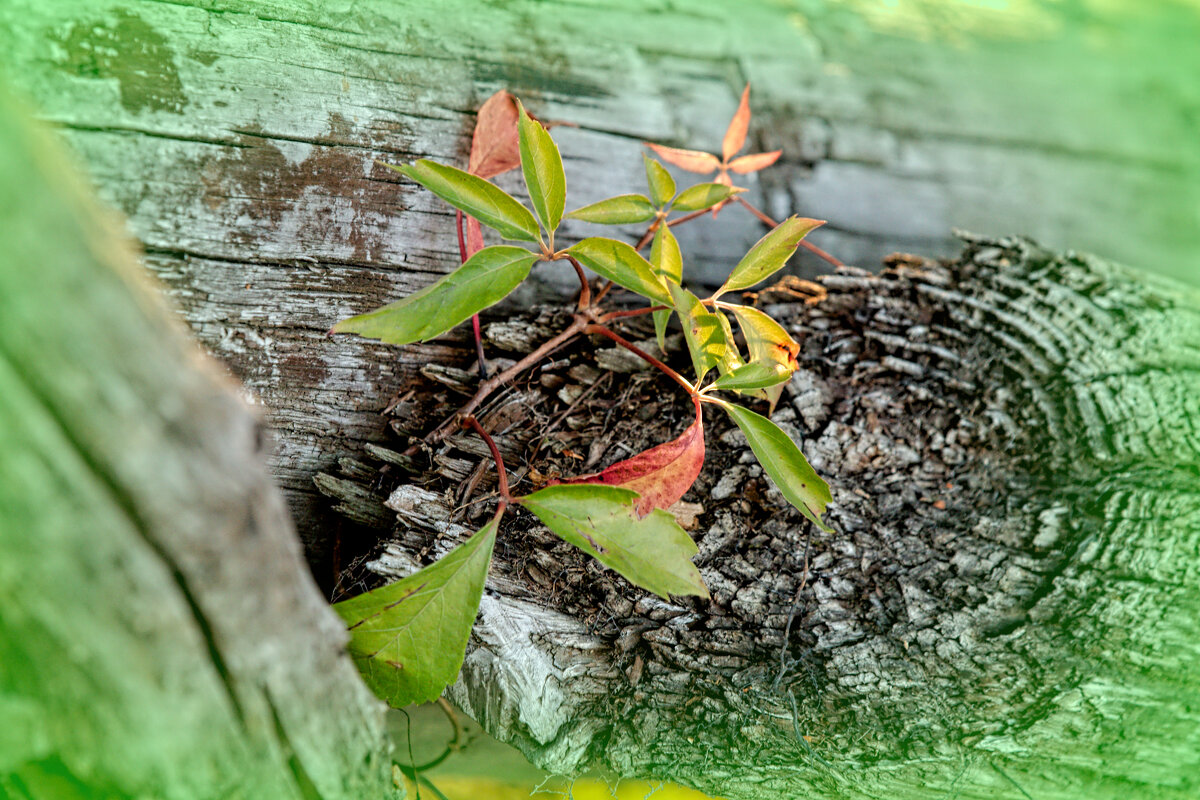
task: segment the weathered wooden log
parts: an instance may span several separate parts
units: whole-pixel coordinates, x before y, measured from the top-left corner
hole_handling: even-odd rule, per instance
[[[784,515],[749,535],[733,488],[755,487],[763,509],[781,512],[731,440],[725,447],[726,486],[710,472],[700,487],[712,495],[697,534],[717,602],[706,608],[656,606],[613,584],[611,623],[541,584],[557,580],[565,554],[529,564],[500,560],[456,700],[540,763],[566,772],[588,763],[678,779],[734,798],[799,794],[925,796],[925,784],[965,796],[1190,796],[1197,788],[1196,693],[1195,299],[1182,290],[1134,280],[1092,259],[1050,257],[1018,242],[976,244],[953,271],[922,264],[878,278],[850,272],[827,279],[831,301],[794,317],[810,350],[790,401],[796,432],[838,490],[837,537],[812,539],[806,572],[804,532]],[[344,8],[318,3],[112,1],[76,6],[20,0],[0,5],[0,59],[82,156],[104,196],[123,209],[196,333],[266,405],[280,444],[273,461],[314,562],[324,564],[333,525],[319,507],[312,475],[388,436],[377,410],[422,364],[456,360],[454,341],[399,350],[322,337],[332,322],[420,287],[456,263],[446,209],[372,165],[372,159],[461,158],[479,100],[500,86],[522,94],[544,116],[581,124],[561,133],[574,199],[584,203],[638,181],[637,140],[713,143],[745,77],[755,83],[758,138],[787,152],[778,181],[761,184],[768,209],[833,218],[831,249],[859,264],[897,246],[945,254],[947,222],[1104,238],[1105,249],[1163,247],[1153,260],[1187,265],[1195,239],[1171,239],[1160,214],[1145,213],[1147,195],[1194,198],[1195,162],[1177,144],[1187,127],[1143,135],[1143,115],[1111,103],[1130,122],[1065,131],[1054,92],[1014,130],[1012,107],[958,101],[954,71],[922,49],[838,47],[828,64],[816,36],[776,4],[742,4],[737,24],[697,3],[661,7],[646,25],[644,3],[574,5],[383,2]],[[736,256],[760,231],[728,214],[721,228],[687,242],[698,272]],[[430,539],[395,545],[378,569],[410,569]],[[1148,102],[1155,94],[1106,87],[1075,84],[1076,95]],[[216,690],[196,703],[219,732],[233,726]],[[363,699],[348,689],[345,736],[377,731],[353,710]],[[970,74],[1045,69],[1035,58],[1015,63],[996,57]],[[259,750],[269,775],[284,751],[256,726]],[[188,750],[201,781],[222,758],[201,746]],[[1103,182],[1113,205],[1097,210],[1075,196]],[[254,720],[266,701],[250,685],[242,702]],[[39,594],[88,584],[69,571]],[[262,630],[289,632],[288,617],[263,614]],[[470,472],[472,459],[449,452],[441,466]],[[160,519],[176,498],[144,498]],[[211,554],[210,544],[189,535],[186,553]],[[257,578],[271,575],[252,560],[232,563]],[[214,608],[247,597],[214,593]],[[335,774],[313,780],[330,797]],[[67,764],[84,778],[94,762]]]
[[[83,191],[51,133],[18,117],[10,97],[0,92],[0,797],[56,800],[94,797],[355,799],[395,794],[382,705],[366,690],[342,649],[346,634],[312,582],[284,504],[265,467],[262,422],[237,396],[234,385],[210,357],[204,356],[135,261],[132,248]]]
[[[673,780],[736,800],[787,797],[1191,797],[1200,789],[1200,653],[1200,438],[1200,293],[1148,280],[1086,255],[1048,253],[1027,241],[968,238],[965,254],[949,266],[914,257],[894,257],[880,276],[851,268],[821,279],[829,295],[817,305],[775,306],[802,344],[801,365],[775,418],[793,434],[833,488],[832,535],[814,533],[765,481],[743,441],[709,417],[709,461],[689,499],[703,506],[695,536],[712,601],[661,602],[594,568],[524,519],[503,532],[463,675],[448,695],[494,735],[521,748],[537,765],[569,775],[591,766]],[[473,529],[459,510],[464,472],[444,468],[459,457],[469,466],[483,454],[465,438],[441,450],[442,481],[398,487],[388,502],[401,524],[369,569],[399,577],[459,542]],[[525,397],[505,405],[527,410],[525,423],[496,420],[512,448],[544,432],[553,404]],[[646,393],[607,412],[608,427],[639,419]],[[558,367],[574,375],[592,361],[586,348]]]
[[[641,184],[641,139],[715,149],[745,80],[753,82],[753,147],[785,151],[780,165],[747,180],[757,203],[777,216],[795,213],[831,220],[813,239],[849,263],[872,265],[893,249],[953,256],[952,226],[1027,234],[1183,274],[1196,263],[1197,232],[1180,214],[1195,205],[1200,163],[1189,115],[1172,103],[1190,96],[1188,51],[1129,59],[1146,41],[1095,48],[1088,37],[1044,38],[1076,4],[1049,4],[1003,32],[1029,25],[1037,41],[1006,47],[985,37],[968,47],[933,45],[873,30],[886,14],[864,18],[844,4],[709,0],[674,3],[616,0],[588,3],[385,0],[356,5],[300,0],[88,0],[8,0],[0,5],[0,67],[64,133],[106,199],[120,208],[197,336],[263,404],[278,441],[271,460],[320,581],[326,581],[335,523],[312,485],[313,474],[387,436],[376,413],[403,377],[448,353],[440,343],[399,351],[323,336],[334,322],[419,289],[458,262],[446,206],[372,161],[464,160],[477,106],[498,87],[518,93],[540,115],[580,126],[555,129],[566,156],[571,202],[582,204]],[[726,272],[762,229],[735,209],[713,225],[680,229],[692,277]],[[1161,6],[1094,26],[1116,38],[1157,26],[1187,35],[1190,16]],[[1052,86],[1048,64],[1061,65],[1070,85]],[[922,36],[941,33],[930,14]]]

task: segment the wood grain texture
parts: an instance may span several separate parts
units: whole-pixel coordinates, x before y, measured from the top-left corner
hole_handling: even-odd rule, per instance
[[[697,560],[713,600],[662,602],[600,572],[525,523],[503,532],[462,677],[448,695],[495,736],[518,746],[536,765],[569,775],[588,767],[679,782],[733,800],[786,797],[1188,798],[1200,788],[1200,734],[1194,701],[1200,685],[1200,482],[1200,293],[1169,282],[1147,281],[1088,255],[1051,253],[1025,240],[969,237],[964,255],[950,267],[915,257],[895,258],[880,276],[849,268],[822,279],[829,296],[817,305],[771,306],[803,345],[799,367],[775,416],[832,486],[831,536],[814,532],[765,480],[742,437],[709,417],[709,460],[690,498],[702,503]],[[391,540],[368,567],[384,576],[401,577],[468,536],[451,499],[427,486],[401,486],[387,502],[399,519]],[[435,460],[453,490],[483,453],[466,437],[449,441]],[[518,426],[497,441],[517,449],[525,428]],[[610,413],[612,426],[638,411],[626,406]],[[538,409],[529,397],[505,402]]]
[[[0,450],[0,796],[17,798],[150,797],[172,798],[354,798],[390,796],[394,792],[382,705],[367,691],[343,650],[345,631],[312,582],[281,495],[265,467],[262,422],[238,397],[232,380],[196,345],[137,263],[133,248],[68,171],[53,132],[28,123],[7,94],[0,96]]]
[[[371,3],[121,0],[90,2],[14,0],[0,7],[0,60],[9,76],[62,131],[106,200],[121,208],[196,334],[266,407],[277,441],[272,461],[314,564],[328,561],[332,520],[318,502],[311,478],[339,455],[383,436],[377,415],[399,376],[443,353],[438,345],[397,351],[322,336],[332,323],[426,285],[456,264],[451,217],[436,199],[374,165],[371,160],[465,159],[475,107],[497,87],[513,89],[544,117],[577,123],[554,131],[564,150],[573,207],[640,185],[640,140],[715,149],[745,80],[753,82],[752,148],[785,150],[782,165],[748,185],[776,217],[795,212],[831,220],[813,239],[851,263],[873,264],[893,249],[951,255],[950,226],[1029,233],[1052,243],[1079,245],[1185,276],[1195,267],[1196,227],[1185,223],[1198,202],[1200,158],[1187,117],[1170,104],[1189,95],[1189,84],[1142,49],[1102,48],[1064,36],[1059,16],[1029,23],[1026,38],[1007,45],[1002,28],[973,41],[926,45],[892,31],[854,4],[741,2],[735,15],[721,2],[377,2]],[[762,233],[748,217],[728,212],[714,226],[680,230],[691,274],[715,279]],[[1136,20],[1097,20],[1103,31],[1157,24],[1185,34],[1191,18],[1146,15]],[[1054,67],[1070,91],[1043,88]]]

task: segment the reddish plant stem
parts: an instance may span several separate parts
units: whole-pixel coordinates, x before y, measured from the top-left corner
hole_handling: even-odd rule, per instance
[[[460,415],[470,415],[494,391],[562,346],[584,330],[592,322],[590,315],[578,315],[571,325],[508,368],[481,383],[475,394],[457,413],[446,420],[423,439],[423,443],[429,445],[435,444],[443,440],[457,429]],[[412,457],[420,450],[420,444],[410,446],[404,451],[404,455]]]
[[[505,505],[512,502],[509,488],[507,475],[502,456],[492,438],[473,415],[468,414],[462,418],[461,427],[473,429],[475,433],[481,437],[490,450],[496,466],[498,485],[498,491]]]
[[[806,240],[802,239],[798,244],[837,268],[844,266],[843,262],[827,252]],[[772,228],[777,227],[779,223],[775,221],[770,217],[745,200],[739,195],[735,195],[732,199],[742,205],[753,215],[762,222]]]
[[[667,306],[660,305],[650,307],[630,310],[615,311],[606,313],[600,316],[599,323],[603,324],[615,319],[639,316],[662,310],[669,310]]]
[[[620,346],[628,350],[657,368],[678,383],[687,390],[690,396],[697,396],[696,388],[677,372],[661,361],[602,325],[596,324],[589,324],[584,329],[584,334],[597,334],[607,337]]]
[[[635,251],[640,251],[651,241],[660,224],[661,220],[657,218],[648,228],[635,246]]]
[[[650,242],[661,223],[661,219],[656,219],[649,227],[635,247],[635,250],[640,251]],[[675,219],[667,222],[667,227],[673,227],[699,217],[706,213],[710,209],[702,209],[697,211],[691,212]]]
[[[578,310],[582,311],[592,306],[590,285],[582,267],[574,257],[568,255],[567,258],[574,268],[576,272],[581,285],[580,295],[578,302]]]
[[[488,378],[488,373],[482,341],[481,327],[479,315],[475,314],[472,319],[474,337],[480,377],[485,380]]]
[[[472,318],[473,331],[478,361],[478,367],[481,379],[487,380],[488,375],[482,340],[479,315],[475,314]],[[468,260],[467,247],[465,239],[464,228],[465,221],[463,212],[456,209],[456,228],[461,262],[464,263]]]
[[[460,210],[456,209],[456,227],[458,243],[460,254],[460,262],[466,263],[467,258],[467,250],[464,231],[464,213]]]
[[[667,222],[668,227],[673,227],[678,225],[700,217],[709,211],[711,209],[701,209],[689,213],[670,221]]]

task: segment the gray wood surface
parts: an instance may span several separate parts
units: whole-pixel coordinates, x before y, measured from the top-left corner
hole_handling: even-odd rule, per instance
[[[320,578],[327,581],[333,521],[316,496],[312,476],[367,440],[383,441],[379,410],[401,374],[446,352],[438,344],[397,350],[322,336],[332,323],[420,288],[457,263],[447,207],[371,163],[374,158],[464,160],[475,107],[496,88],[511,88],[542,116],[579,125],[555,130],[565,152],[572,200],[581,204],[639,184],[641,139],[715,149],[744,81],[753,82],[752,146],[784,149],[783,166],[748,183],[754,197],[776,216],[794,212],[831,220],[813,239],[851,263],[871,266],[890,250],[953,255],[950,227],[1031,234],[1052,245],[1081,247],[1184,278],[1196,271],[1199,154],[1191,122],[1196,51],[1181,46],[1162,59],[1154,35],[1166,30],[1174,41],[1197,35],[1195,17],[1169,4],[1072,22],[1075,4],[1024,4],[1018,18],[941,14],[935,4],[906,3],[898,14],[868,4],[724,2],[372,2],[96,0],[87,2],[11,0],[0,6],[0,69],[60,128],[104,198],[119,207],[193,330],[265,407],[277,442],[271,461]],[[715,275],[762,233],[746,216],[729,213],[714,225],[682,232],[693,275]],[[812,272],[821,264],[804,255],[797,269]]]
[[[0,92],[0,520],[0,797],[32,800],[99,797],[372,799],[394,794],[382,704],[366,690],[342,648],[346,633],[312,581],[281,495],[265,467],[262,420],[238,398],[233,381],[197,345],[137,263],[132,246],[69,168],[54,132],[27,121],[8,95]]]

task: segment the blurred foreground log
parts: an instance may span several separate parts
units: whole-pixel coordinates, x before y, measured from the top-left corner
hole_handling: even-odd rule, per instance
[[[342,650],[345,633],[312,582],[281,496],[264,466],[262,423],[237,396],[235,384],[196,346],[137,264],[132,249],[83,191],[49,132],[24,121],[9,97],[0,92],[0,797],[58,800],[69,798],[380,798],[393,793],[382,707],[366,690]]]

